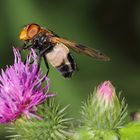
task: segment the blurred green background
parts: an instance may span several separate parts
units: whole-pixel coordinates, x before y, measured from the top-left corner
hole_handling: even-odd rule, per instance
[[[6,0],[0,2],[0,45],[1,49],[0,54],[0,67],[5,69],[7,65],[13,64],[12,46],[18,47],[22,44],[18,37],[20,31],[24,25],[34,22],[52,30],[59,35],[68,39],[100,50],[107,54],[111,58],[111,62],[104,62],[96,61],[91,58],[72,52],[79,69],[73,76],[72,78],[68,80],[63,78],[52,66],[49,75],[51,82],[51,92],[58,93],[57,98],[62,105],[70,104],[69,111],[69,115],[73,117],[79,117],[80,107],[82,103],[93,90],[98,84],[105,80],[111,80],[117,89],[117,91],[122,91],[122,94],[126,99],[129,106],[129,111],[139,109],[140,103],[139,101],[140,97],[140,30],[140,1],[138,0],[98,0],[28,0]],[[0,139],[4,139],[5,131],[1,125],[1,135]],[[46,68],[42,62],[42,66],[45,72]]]

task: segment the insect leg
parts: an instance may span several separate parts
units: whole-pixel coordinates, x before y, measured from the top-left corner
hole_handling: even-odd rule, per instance
[[[26,44],[29,42],[25,42],[25,44],[24,42],[20,48],[18,48],[18,49],[21,54],[21,51],[25,50],[25,49],[29,47],[28,46],[30,47],[30,45],[26,46],[28,45]],[[26,59],[25,58],[24,65],[26,63]],[[25,48],[25,47],[26,47],[26,48]]]
[[[21,50],[24,50],[32,48],[32,44],[28,45],[29,46],[26,45],[25,47],[25,44],[23,48],[19,50],[21,53]],[[26,59],[25,58],[24,65],[26,63]],[[34,61],[30,62],[30,64],[34,63],[32,62]],[[37,53],[37,52],[36,51],[36,53]]]
[[[20,50],[24,50],[25,46],[26,48],[27,43],[23,43],[21,47],[20,46]]]
[[[25,50],[26,49],[30,49],[32,46],[32,44],[29,45],[23,48]]]
[[[47,74],[45,75],[48,75],[50,69],[45,55],[43,55],[44,61],[47,68]]]
[[[24,47],[25,48],[27,44],[25,43],[23,43],[22,46],[21,46],[15,49],[17,49],[20,53],[23,49],[24,51]]]
[[[40,51],[40,55],[42,56],[52,48],[52,46],[50,44],[49,46],[44,49],[45,50]]]
[[[22,46],[21,46],[18,48],[17,48],[19,51],[20,52],[24,50],[28,49],[32,47],[32,44],[28,45],[26,44],[28,43],[23,43]]]
[[[41,64],[41,60],[42,58],[39,54],[37,59],[38,63],[38,67],[37,70],[38,68],[37,73],[39,71]]]
[[[41,51],[39,51],[38,58],[38,66],[39,64],[38,68],[40,68],[41,60],[42,56],[44,59],[44,61],[47,68],[47,72],[46,75],[48,75],[50,67],[49,69],[49,67],[45,54],[52,46],[51,45],[49,46],[43,50]]]

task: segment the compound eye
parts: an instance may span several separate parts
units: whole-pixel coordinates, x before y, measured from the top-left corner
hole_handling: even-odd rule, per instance
[[[29,38],[33,38],[37,33],[38,35],[38,33],[40,29],[39,25],[35,24],[31,24],[31,26],[30,24],[27,31],[28,35]]]

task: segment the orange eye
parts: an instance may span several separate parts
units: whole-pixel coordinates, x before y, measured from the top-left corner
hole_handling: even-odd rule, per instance
[[[19,36],[20,40],[24,40],[24,41],[32,39],[37,33],[38,35],[38,33],[40,30],[40,26],[36,24],[28,24],[27,26],[26,24],[26,28],[25,26],[22,31],[21,31]]]
[[[29,25],[27,32],[27,36],[31,39],[32,38],[37,34],[38,34],[39,30],[40,30],[40,26],[36,24],[33,24]]]
[[[21,31],[19,36],[20,40],[22,40],[26,41],[31,39],[36,35],[38,34],[40,30],[40,26],[36,24],[28,24],[27,26],[26,24],[26,28],[25,26],[22,31]]]

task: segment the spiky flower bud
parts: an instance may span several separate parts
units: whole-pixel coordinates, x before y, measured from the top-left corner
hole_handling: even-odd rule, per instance
[[[101,129],[113,129],[118,127],[122,125],[123,120],[126,115],[126,106],[124,100],[120,101],[116,94],[115,88],[114,87],[111,83],[110,81],[105,81],[98,86],[97,89],[95,88],[93,95],[90,96],[87,102],[83,107],[83,118],[85,119],[85,123],[92,127],[92,128]]]
[[[106,138],[110,138],[108,134],[112,134],[110,136],[111,138],[114,137],[114,140],[118,140],[118,134],[113,131],[118,129],[117,128],[121,127],[123,123],[123,121],[127,113],[126,112],[127,105],[126,107],[125,103],[123,98],[121,102],[120,100],[121,99],[117,97],[116,92],[114,87],[111,83],[110,81],[106,81],[102,83],[96,88],[95,89],[93,94],[91,94],[87,101],[83,106],[82,113],[82,118],[81,125],[79,131],[74,135],[80,140],[82,140],[82,136],[83,137],[81,132],[84,132],[85,139],[95,139],[95,140],[100,138],[103,139],[106,137]],[[119,96],[120,98],[120,93]]]

